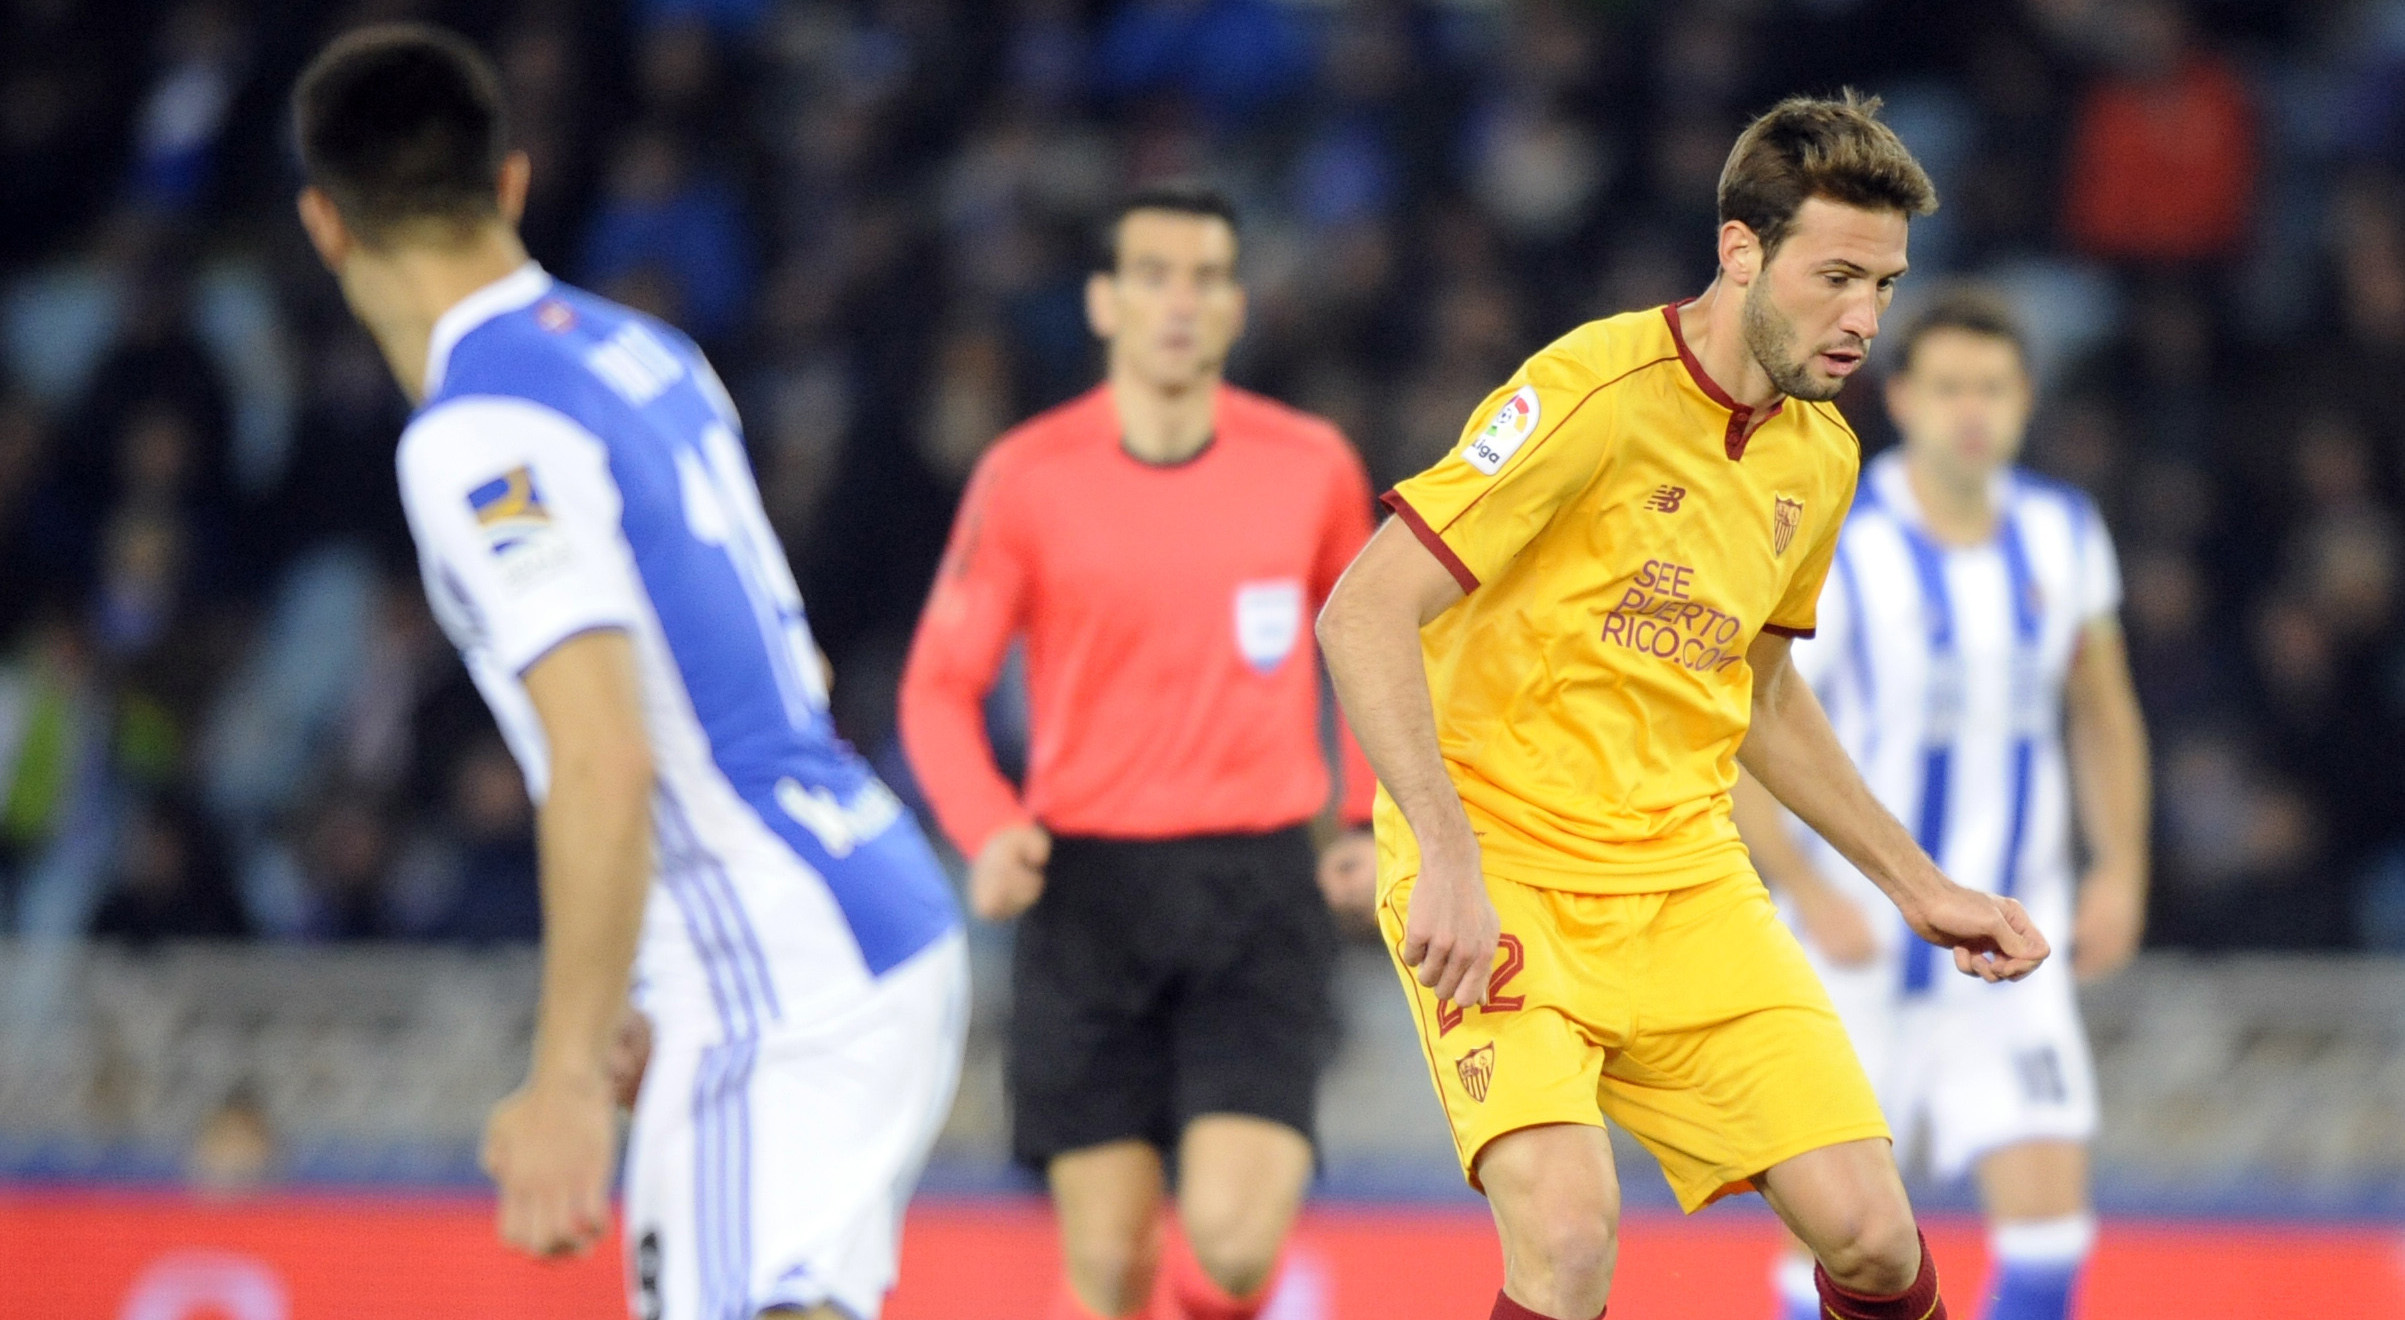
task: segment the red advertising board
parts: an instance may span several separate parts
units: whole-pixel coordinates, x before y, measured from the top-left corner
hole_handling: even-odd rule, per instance
[[[546,1266],[510,1256],[492,1239],[488,1203],[465,1197],[288,1195],[226,1203],[159,1194],[0,1191],[0,1314],[15,1320],[375,1320],[440,1316],[450,1320],[608,1320],[624,1314],[615,1245],[581,1261]],[[2405,1317],[2405,1231],[2393,1226],[2320,1227],[2110,1222],[2086,1285],[2085,1320],[2157,1320],[2161,1317]],[[1269,1320],[1461,1320],[1486,1314],[1500,1271],[1487,1219],[1464,1211],[1330,1207],[1306,1217]],[[903,1281],[886,1313],[890,1320],[1039,1320],[1057,1277],[1050,1224],[1040,1205],[1015,1201],[952,1201],[919,1206],[910,1222]],[[1767,1272],[1775,1238],[1764,1217],[1723,1212],[1688,1220],[1657,1213],[1630,1217],[1612,1313],[1650,1320],[1758,1320],[1771,1314]],[[1986,1267],[1976,1224],[1940,1220],[1930,1232],[1959,1314],[1978,1314],[1971,1298]]]

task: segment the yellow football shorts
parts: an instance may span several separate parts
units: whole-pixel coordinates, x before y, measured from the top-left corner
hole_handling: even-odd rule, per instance
[[[1487,884],[1504,932],[1486,1005],[1465,1010],[1440,1002],[1400,960],[1412,876],[1390,878],[1380,887],[1379,922],[1408,995],[1466,1177],[1478,1188],[1477,1157],[1488,1142],[1523,1127],[1561,1123],[1621,1126],[1654,1153],[1683,1208],[1691,1212],[1725,1195],[1753,1189],[1753,1177],[1788,1158],[1839,1142],[1890,1135],[1870,1083],[1824,990],[1757,877],[1748,869],[1709,883],[1654,893],[1599,895],[1544,889],[1490,877]]]

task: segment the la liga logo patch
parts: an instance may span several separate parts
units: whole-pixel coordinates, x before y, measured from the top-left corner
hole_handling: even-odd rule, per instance
[[[505,555],[525,543],[527,539],[551,526],[551,517],[527,467],[521,465],[471,490],[466,499],[494,555]]]
[[[1533,386],[1524,385],[1502,403],[1485,426],[1463,447],[1463,457],[1474,469],[1492,477],[1527,440],[1537,427],[1541,411],[1539,397]]]

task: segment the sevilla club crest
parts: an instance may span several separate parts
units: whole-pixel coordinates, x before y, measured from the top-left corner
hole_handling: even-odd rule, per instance
[[[1773,522],[1774,556],[1783,556],[1791,543],[1800,525],[1804,507],[1801,501],[1778,495],[1774,501]]]
[[[1494,1045],[1489,1043],[1473,1050],[1457,1061],[1456,1068],[1462,1084],[1473,1101],[1482,1103],[1486,1097],[1494,1069]]]

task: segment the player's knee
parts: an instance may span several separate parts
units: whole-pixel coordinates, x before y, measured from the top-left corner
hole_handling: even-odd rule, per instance
[[[1140,1302],[1150,1289],[1157,1253],[1151,1233],[1142,1234],[1131,1240],[1117,1234],[1090,1232],[1072,1236],[1063,1242],[1066,1267],[1081,1293],[1104,1305],[1112,1315],[1124,1313]]]
[[[1608,1290],[1617,1255],[1616,1202],[1571,1188],[1547,1188],[1523,1199],[1502,1217],[1508,1268],[1514,1279],[1547,1293],[1567,1297],[1601,1296]]]
[[[1825,1236],[1816,1255],[1833,1280],[1852,1291],[1878,1296],[1898,1294],[1912,1287],[1919,1269],[1920,1240],[1909,1206],[1899,1203],[1866,1205],[1836,1233]]]
[[[1248,1297],[1266,1283],[1277,1262],[1279,1235],[1265,1227],[1231,1215],[1186,1220],[1183,1226],[1195,1263],[1213,1283],[1232,1296]]]
[[[1618,1188],[1607,1158],[1599,1158],[1584,1140],[1540,1133],[1537,1137],[1491,1147],[1478,1166],[1504,1238],[1508,1268],[1516,1280],[1569,1298],[1600,1297],[1608,1288],[1617,1252]]]
[[[1565,1293],[1600,1293],[1608,1289],[1617,1254],[1616,1228],[1607,1217],[1591,1215],[1544,1223],[1537,1230],[1531,1245],[1546,1271]]]

